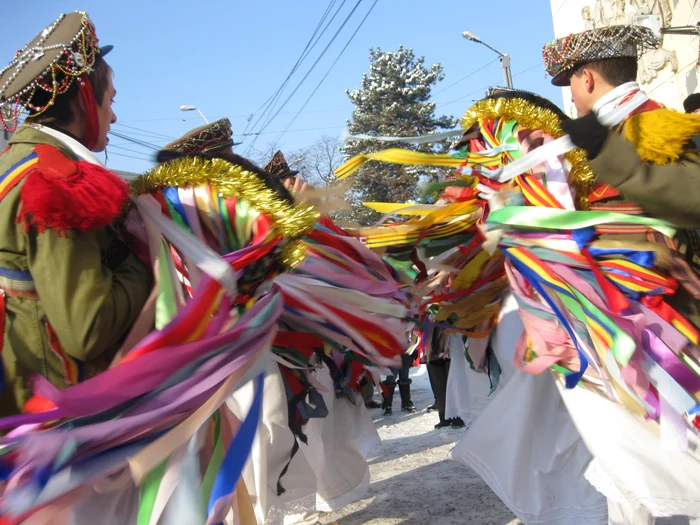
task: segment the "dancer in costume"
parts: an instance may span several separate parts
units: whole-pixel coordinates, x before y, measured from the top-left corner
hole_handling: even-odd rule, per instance
[[[73,13],[59,17],[19,53],[0,73],[0,115],[12,115],[10,121],[2,120],[6,130],[15,131],[22,111],[29,112],[23,126],[18,128],[0,159],[0,218],[2,229],[0,244],[0,323],[4,333],[2,345],[3,386],[0,410],[5,415],[18,413],[30,397],[29,376],[39,373],[58,388],[65,388],[106,369],[145,302],[151,286],[151,276],[110,227],[128,198],[128,187],[117,176],[105,169],[91,153],[105,150],[110,125],[117,121],[111,105],[116,92],[112,82],[112,70],[103,58],[112,46],[100,48],[93,24],[85,13]]]
[[[499,92],[470,108],[463,120],[464,146],[457,156],[423,156],[400,150],[387,150],[371,156],[376,160],[458,166],[457,176],[433,188],[441,191],[439,204],[418,206],[370,204],[375,209],[410,214],[422,213],[423,218],[398,227],[368,229],[361,232],[371,244],[382,239],[395,245],[387,249],[388,257],[402,257],[420,270],[418,295],[424,297],[421,309],[433,314],[420,319],[427,335],[434,327],[470,336],[468,355],[473,368],[488,373],[484,396],[490,389],[493,397],[452,452],[452,457],[465,462],[477,470],[512,511],[525,523],[602,524],[607,522],[606,501],[582,476],[591,458],[574,427],[550,377],[529,375],[513,366],[516,343],[523,330],[515,297],[509,293],[504,257],[485,242],[483,224],[495,210],[507,204],[523,203],[524,195],[530,195],[546,181],[552,187],[556,186],[559,197],[573,205],[564,168],[560,162],[552,160],[515,184],[498,178],[508,166],[562,132],[557,125],[564,116],[551,102],[524,92]],[[361,163],[353,159],[338,170],[341,176]]]
[[[368,483],[365,457],[370,447],[378,442],[378,435],[366,411],[351,392],[337,382],[346,383],[350,378],[345,376],[351,372],[346,365],[328,361],[318,374],[314,385],[322,384],[327,394],[322,396],[305,378],[290,368],[287,360],[274,363],[271,353],[265,387],[268,394],[263,405],[262,424],[244,473],[244,478],[254,500],[258,521],[280,519],[285,512],[311,509],[332,510],[350,502],[360,496]],[[230,137],[230,129],[217,125],[217,132],[210,128],[192,131],[175,143],[190,143],[189,152],[196,152],[196,145],[225,143]],[[298,347],[294,339],[303,341],[304,337],[289,330],[284,346],[276,349],[280,357],[292,358],[293,363],[298,366],[300,355],[292,356],[294,346],[308,352],[305,359],[313,358],[314,347]],[[282,162],[272,163],[275,178],[288,180],[297,173],[289,170],[279,152],[275,158]],[[242,392],[233,395],[227,404],[237,413],[248,404],[239,400],[249,394]],[[319,405],[313,410],[303,401],[307,394]],[[347,238],[367,255],[379,260],[355,241]],[[326,274],[326,286],[332,283],[333,275]],[[317,350],[323,349],[323,342],[318,339]],[[339,239],[333,243],[342,246],[343,242]],[[169,153],[165,152],[160,157],[169,158]],[[330,454],[321,454],[322,450],[328,450]],[[337,300],[342,302],[342,295],[338,295]],[[305,334],[308,342],[311,334]],[[304,272],[304,265],[298,271]]]
[[[105,150],[108,130],[117,119],[111,107],[116,92],[112,80],[112,70],[104,58],[112,46],[100,47],[94,26],[86,14],[78,12],[60,16],[25,47],[0,73],[0,111],[6,131],[16,131],[0,159],[0,222],[3,234],[0,243],[0,324],[3,334],[2,348],[3,380],[0,410],[4,416],[42,409],[42,403],[32,403],[30,386],[33,376],[42,375],[46,384],[62,390],[106,370],[138,315],[152,287],[152,277],[111,227],[128,198],[128,185],[103,167],[92,153]],[[101,495],[89,491],[83,500],[100,501]],[[26,110],[25,124],[18,128],[19,119]],[[128,519],[128,509],[119,518]]]
[[[452,451],[451,457],[467,464],[479,474],[502,500],[524,523],[581,524],[604,524],[607,520],[604,500],[583,477],[583,472],[590,461],[590,456],[573,425],[550,377],[525,373],[514,366],[516,343],[523,330],[515,297],[507,293],[496,315],[496,327],[490,337],[471,337],[468,354],[473,361],[483,354],[491,360],[491,377],[498,379],[498,389],[491,388],[490,400]],[[520,202],[544,181],[551,186],[557,185],[562,199],[572,202],[566,183],[566,173],[560,163],[554,161],[539,166],[528,176],[517,179],[516,184],[499,181],[498,176],[505,167],[551,140],[559,121],[566,118],[554,104],[541,97],[525,92],[500,90],[471,107],[463,117],[462,126],[468,139],[462,173],[469,172],[480,180],[477,189],[488,204],[484,213],[486,220],[499,207]],[[481,249],[488,250],[488,244],[481,244]],[[469,383],[475,382],[470,374]]]
[[[579,206],[601,213],[618,212],[639,220],[638,225],[608,224],[596,227],[597,241],[624,262],[616,271],[609,260],[601,262],[617,273],[605,275],[626,295],[621,299],[614,289],[599,290],[604,313],[625,333],[612,332],[613,342],[607,354],[600,350],[609,346],[593,339],[595,350],[585,379],[600,374],[605,381],[589,379],[586,388],[563,389],[562,396],[585,443],[595,458],[588,477],[608,497],[611,523],[654,523],[654,516],[685,515],[700,518],[700,464],[697,410],[700,387],[699,343],[700,311],[699,246],[697,230],[700,225],[700,165],[690,140],[700,132],[700,117],[667,110],[646,96],[636,83],[637,59],[646,49],[659,47],[660,41],[649,29],[632,26],[615,26],[567,36],[543,47],[545,66],[555,85],[569,85],[580,118],[562,124],[574,144],[585,151],[592,177],[579,182],[577,194]],[[655,219],[664,219],[678,231],[666,230]],[[642,261],[642,254],[653,253],[652,267]],[[627,350],[625,335],[632,341]]]

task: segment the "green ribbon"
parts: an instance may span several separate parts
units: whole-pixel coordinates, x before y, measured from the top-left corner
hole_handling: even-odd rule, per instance
[[[610,223],[631,224],[649,227],[669,237],[673,237],[676,231],[672,224],[666,221],[643,216],[639,216],[613,212],[579,211],[560,210],[542,207],[528,206],[509,206],[490,212],[486,222],[491,230],[499,228],[505,225],[526,228],[539,228],[555,230],[576,230]]]
[[[165,461],[148,473],[140,490],[138,514],[137,517],[137,525],[150,525],[151,518],[160,486],[166,470],[167,461]]]
[[[239,248],[247,245],[249,234],[248,229],[250,205],[246,200],[239,199],[236,204],[236,210],[235,225]]]
[[[221,417],[218,411],[213,414],[212,418],[214,419],[215,425],[213,440],[214,446],[211,459],[202,480],[201,493],[201,500],[202,510],[205,516],[208,514],[208,505],[215,480],[223,460],[224,453],[221,432]]]

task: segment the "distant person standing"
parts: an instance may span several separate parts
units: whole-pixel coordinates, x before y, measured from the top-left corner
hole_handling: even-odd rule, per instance
[[[684,100],[683,105],[686,114],[700,114],[700,92],[691,94]],[[700,136],[696,136],[692,139],[694,143],[696,148],[700,149]]]
[[[700,114],[700,92],[691,94],[684,100],[683,105],[685,113],[692,114]]]

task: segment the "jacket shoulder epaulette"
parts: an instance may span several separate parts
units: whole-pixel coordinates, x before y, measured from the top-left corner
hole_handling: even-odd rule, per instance
[[[17,219],[18,223],[23,224],[29,229],[34,229],[39,232],[49,229],[61,231],[73,230],[84,231],[93,231],[109,225],[118,217],[129,196],[128,185],[115,174],[103,167],[83,160],[74,160],[68,157],[57,148],[47,144],[40,144],[33,147],[36,162],[33,168],[25,174],[26,180],[20,190],[20,209]]]

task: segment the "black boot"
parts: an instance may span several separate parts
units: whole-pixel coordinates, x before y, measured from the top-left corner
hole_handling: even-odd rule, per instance
[[[451,427],[454,429],[458,429],[466,427],[464,421],[460,418],[453,418],[451,421]]]
[[[441,419],[439,423],[435,425],[434,429],[440,429],[450,427],[452,422],[451,420]]]
[[[385,383],[385,387],[388,392],[382,394],[383,400],[382,407],[384,410],[384,416],[392,416],[392,409],[393,397],[395,389],[395,385],[386,385]]]
[[[410,413],[415,413],[416,409],[411,400],[410,389],[410,382],[406,383],[399,383],[399,389],[401,400],[401,405],[402,411]]]

